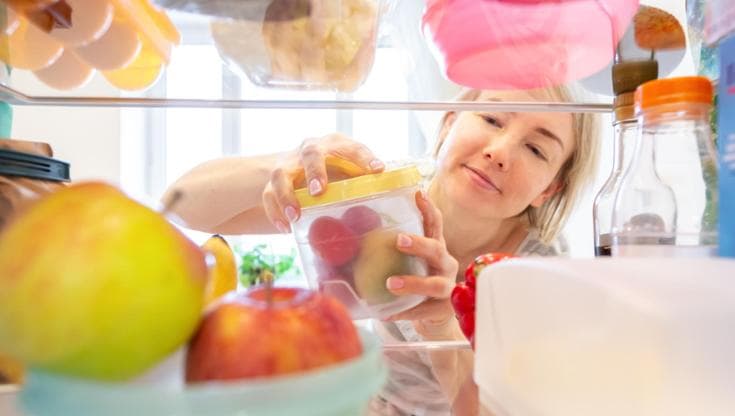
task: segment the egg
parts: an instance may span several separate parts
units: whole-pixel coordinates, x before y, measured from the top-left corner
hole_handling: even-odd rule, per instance
[[[95,41],[87,45],[76,48],[76,55],[89,65],[101,71],[113,70],[122,68],[130,64],[137,56],[142,46],[140,38],[132,25],[128,22],[122,19],[116,17],[113,21],[110,27],[102,37]]]
[[[102,73],[105,78],[111,85],[124,90],[135,91],[144,89],[154,84],[158,79],[163,69],[163,60],[154,48],[150,44],[146,43],[142,48],[136,59],[132,63],[125,67],[117,70],[109,71],[103,71]]]
[[[63,51],[62,45],[23,18],[17,16],[12,19],[17,19],[18,23],[12,33],[0,36],[0,55],[1,60],[12,67],[20,69],[36,70],[49,66],[59,58]],[[7,31],[9,26],[5,26]]]
[[[59,59],[49,66],[39,70],[33,71],[34,75],[45,84],[53,88],[61,90],[68,90],[80,87],[86,84],[94,76],[94,69],[80,60],[71,50],[67,49],[63,53]]]
[[[139,3],[141,7],[153,21],[156,27],[161,33],[166,40],[175,44],[180,44],[181,36],[176,27],[164,11],[157,7],[147,0],[134,0]]]
[[[107,0],[65,0],[72,10],[71,14],[72,24],[71,28],[55,27],[50,31],[50,35],[67,46],[80,46],[88,44],[100,38],[107,32],[111,25],[113,18],[113,5]]]
[[[17,14],[10,9],[6,9],[6,13],[5,18],[0,20],[0,35],[11,35],[20,25],[20,21]]]

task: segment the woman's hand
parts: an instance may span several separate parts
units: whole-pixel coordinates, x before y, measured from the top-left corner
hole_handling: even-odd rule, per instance
[[[290,231],[290,223],[296,221],[300,216],[300,207],[294,193],[294,181],[303,176],[310,195],[318,195],[324,192],[328,181],[325,159],[328,154],[351,162],[363,169],[364,173],[375,173],[383,170],[384,165],[366,146],[340,134],[336,133],[319,138],[306,140],[295,150],[285,155],[276,165],[271,172],[270,179],[264,189],[262,197],[263,207],[268,218],[280,231],[285,233]]]
[[[428,299],[417,306],[411,309],[392,316],[390,320],[413,320],[418,333],[427,338],[444,338],[455,335],[456,320],[449,298],[455,284],[458,271],[458,261],[448,253],[443,235],[443,229],[441,213],[425,196],[422,192],[417,192],[415,197],[417,206],[422,214],[425,236],[399,234],[396,246],[402,253],[422,258],[428,263],[428,277],[406,275],[390,277],[386,283],[388,290],[397,295],[406,295],[410,294],[426,296]]]

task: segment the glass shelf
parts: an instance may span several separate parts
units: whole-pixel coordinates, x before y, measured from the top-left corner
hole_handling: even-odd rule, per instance
[[[137,91],[122,91],[112,85],[103,71],[95,70],[86,85],[65,90],[51,88],[33,71],[24,69],[0,70],[0,99],[15,105],[58,107],[216,108],[221,109],[303,109],[457,111],[463,110],[480,111],[577,112],[606,113],[612,110],[611,97],[582,93],[575,103],[538,102],[490,102],[452,101],[463,88],[445,79],[420,30],[420,23],[424,1],[396,2],[384,0],[382,4],[387,5],[376,36],[374,62],[361,86],[350,92],[302,88],[275,88],[260,86],[244,73],[243,68],[224,58],[212,34],[212,23],[221,18],[165,9],[165,13],[181,36],[181,43],[172,42],[172,47],[160,56],[167,56],[168,62],[156,79],[145,89]],[[202,65],[216,72],[222,78],[220,91],[201,93],[194,88],[182,96],[173,94],[166,89],[167,79],[174,78],[194,86],[202,81],[198,70],[192,70],[193,65]],[[146,1],[104,0],[117,4],[142,4]],[[177,3],[173,1],[153,0],[152,4]],[[199,62],[191,59],[194,55],[202,57]],[[5,4],[0,0],[0,10]],[[224,5],[228,1],[216,1]]]
[[[564,112],[574,112],[603,113],[611,111],[613,105],[604,103],[567,103],[545,102],[487,102],[465,101],[369,101],[347,100],[248,100],[175,98],[79,96],[43,96],[27,95],[0,83],[0,99],[14,105],[92,107],[131,107],[154,108],[193,108],[256,109],[349,109],[372,110],[407,110],[430,111],[493,111]]]

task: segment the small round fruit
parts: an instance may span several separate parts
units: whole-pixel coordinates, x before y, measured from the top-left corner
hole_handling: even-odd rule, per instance
[[[380,215],[374,210],[364,205],[358,205],[350,208],[343,213],[342,220],[345,225],[358,235],[364,234],[374,229],[381,227],[382,223]]]
[[[469,313],[474,313],[475,309],[475,292],[473,288],[461,283],[456,285],[451,294],[451,303],[455,312],[458,316]]]
[[[475,323],[475,316],[474,312],[468,314],[460,315],[458,318],[460,328],[465,336],[468,340],[472,341],[474,337]]]
[[[230,380],[267,377],[297,373],[342,362],[359,356],[362,352],[362,345],[356,329],[345,307],[331,297],[301,288],[273,287],[269,295],[263,286],[228,296],[205,316],[200,327],[190,343],[186,359],[186,381],[190,383],[217,380]]]
[[[498,252],[498,253],[492,252],[478,256],[468,265],[465,271],[465,283],[469,286],[474,288],[476,284],[476,278],[485,267],[500,261],[516,257],[512,254]]]
[[[315,254],[328,265],[338,267],[350,262],[357,255],[359,248],[359,239],[357,235],[338,219],[328,216],[324,216],[317,219],[311,224],[308,235],[308,241]]]
[[[390,276],[412,274],[410,257],[395,249],[397,232],[388,230],[376,229],[363,236],[359,255],[353,264],[353,276],[355,288],[358,295],[370,305],[384,304],[394,300],[395,296],[386,287],[386,281]]]

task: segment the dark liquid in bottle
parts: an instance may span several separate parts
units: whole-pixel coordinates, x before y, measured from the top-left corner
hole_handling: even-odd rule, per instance
[[[606,245],[604,246],[596,246],[595,249],[595,256],[599,257],[602,256],[611,256],[611,247],[610,245]]]
[[[612,238],[611,234],[605,233],[598,236],[595,240],[595,257],[606,256],[611,256]]]

